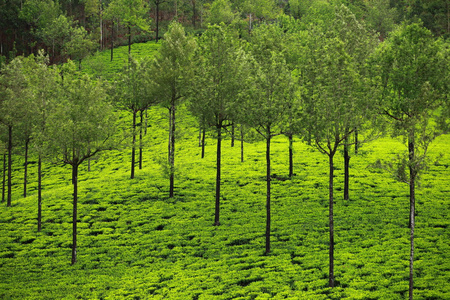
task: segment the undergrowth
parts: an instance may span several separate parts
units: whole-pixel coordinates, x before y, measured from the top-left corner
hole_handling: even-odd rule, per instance
[[[368,167],[381,159],[389,159],[405,148],[400,142],[389,138],[380,139],[363,145],[359,153],[351,157],[350,200],[343,200],[343,160],[336,157],[335,186],[335,273],[337,288],[328,288],[328,177],[327,158],[297,139],[294,144],[295,176],[288,179],[288,140],[282,136],[275,138],[272,145],[272,253],[264,256],[265,208],[265,146],[263,142],[244,143],[245,162],[240,162],[239,142],[232,149],[228,135],[224,143],[220,226],[214,226],[215,176],[215,139],[208,136],[205,158],[201,159],[201,149],[198,145],[198,132],[192,119],[181,112],[175,162],[177,169],[174,198],[168,198],[168,181],[161,169],[160,161],[167,157],[168,122],[166,109],[154,107],[150,110],[143,159],[143,170],[136,169],[136,179],[130,179],[130,147],[102,154],[91,161],[91,171],[87,171],[87,163],[81,166],[79,178],[78,260],[74,267],[70,265],[72,218],[72,189],[69,168],[45,163],[43,186],[43,230],[38,234],[36,221],[37,207],[36,158],[31,159],[29,174],[30,178],[28,197],[22,198],[23,157],[14,156],[12,207],[0,206],[0,299],[407,299],[408,289],[409,230],[407,226],[409,202],[407,185],[397,182],[385,170]],[[449,153],[450,135],[438,137],[429,152],[434,157],[443,156],[431,166],[422,179],[422,185],[417,191],[415,282],[414,299],[450,299],[450,263],[449,197],[450,193]]]

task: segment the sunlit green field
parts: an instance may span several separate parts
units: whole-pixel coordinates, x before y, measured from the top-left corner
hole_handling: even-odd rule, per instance
[[[295,177],[288,179],[288,142],[285,136],[277,136],[272,143],[272,253],[264,256],[265,208],[265,146],[263,142],[244,143],[245,161],[240,161],[240,141],[232,148],[229,134],[224,141],[221,208],[221,226],[214,227],[215,175],[215,141],[213,136],[207,137],[206,158],[202,159],[194,120],[180,109],[175,162],[177,169],[174,199],[168,199],[169,180],[165,177],[161,163],[167,157],[168,125],[167,109],[151,108],[149,115],[142,170],[136,169],[136,179],[130,180],[130,147],[100,155],[91,161],[91,172],[87,171],[87,161],[81,168],[79,177],[78,236],[78,263],[70,265],[72,234],[72,189],[70,168],[46,163],[44,168],[43,195],[43,231],[37,234],[37,165],[35,157],[31,158],[28,197],[22,198],[23,158],[18,155],[14,156],[12,207],[0,206],[0,299],[406,299],[408,294],[409,231],[407,227],[409,207],[409,186],[394,180],[387,171],[368,167],[380,159],[386,160],[407,149],[400,141],[386,137],[363,145],[359,153],[351,157],[350,200],[343,201],[343,161],[341,152],[336,158],[335,185],[335,272],[337,288],[328,288],[328,175],[327,158],[299,140],[295,139]],[[429,156],[436,158],[422,179],[417,192],[415,271],[415,299],[450,299],[450,152],[450,136],[440,136],[432,145]]]

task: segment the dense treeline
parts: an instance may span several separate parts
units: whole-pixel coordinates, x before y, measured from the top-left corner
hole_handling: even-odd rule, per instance
[[[39,171],[43,161],[56,161],[72,166],[73,200],[73,221],[72,264],[76,263],[77,225],[78,166],[101,151],[121,148],[131,139],[131,178],[134,178],[137,129],[142,142],[146,110],[155,104],[168,109],[169,123],[168,154],[165,167],[169,180],[169,198],[175,194],[177,124],[180,108],[186,108],[196,118],[200,129],[213,128],[217,143],[215,209],[214,226],[220,226],[221,172],[222,133],[230,128],[252,128],[266,143],[266,213],[265,254],[271,253],[271,139],[278,135],[297,135],[327,157],[329,174],[329,287],[335,287],[334,262],[334,159],[340,148],[344,147],[347,194],[348,198],[348,165],[350,161],[350,146],[357,145],[386,133],[405,137],[406,153],[393,162],[380,164],[392,170],[400,180],[409,183],[410,211],[408,225],[410,229],[410,299],[413,294],[413,276],[416,180],[427,166],[427,149],[435,137],[449,130],[450,55],[448,42],[434,35],[444,35],[442,27],[432,27],[434,33],[424,27],[425,22],[395,24],[400,8],[390,7],[386,1],[369,1],[359,8],[355,0],[349,5],[355,12],[343,4],[335,5],[320,1],[311,1],[308,7],[304,2],[290,1],[282,7],[272,1],[231,3],[223,0],[216,0],[204,16],[211,23],[199,37],[189,34],[181,23],[174,21],[169,26],[156,56],[138,61],[130,57],[123,71],[110,82],[81,73],[73,62],[58,66],[49,63],[62,60],[61,55],[81,61],[94,46],[88,32],[74,16],[86,15],[82,5],[57,5],[51,1],[46,2],[54,18],[34,27],[32,33],[47,40],[49,57],[40,52],[36,55],[13,57],[2,67],[0,77],[0,133],[4,158],[8,157],[7,168],[7,206],[11,206],[11,179],[12,157],[18,147],[27,158],[30,147],[38,158]],[[105,7],[105,15],[123,26],[131,48],[132,28],[149,31],[148,4],[141,1],[127,2],[128,6],[118,0]],[[372,11],[368,8],[376,3],[384,6],[391,15],[382,22],[369,23],[375,16],[367,17],[367,23],[361,20],[363,14]],[[119,131],[114,107],[132,112],[131,133]],[[41,187],[39,183],[38,196],[38,230],[41,229]],[[59,35],[67,29],[70,37],[45,35],[49,29],[56,29]],[[24,196],[27,190],[27,159],[25,159]],[[414,19],[419,13],[412,9],[404,14]],[[193,9],[192,25],[198,16]],[[29,8],[40,3],[29,1]],[[294,17],[284,14],[282,9],[291,13]],[[140,159],[143,146],[139,143]],[[42,176],[38,170],[38,183]],[[65,6],[67,13],[60,13]],[[39,44],[27,45],[38,48]]]
[[[45,48],[50,55],[52,62],[61,62],[67,59],[80,60],[96,49],[102,50],[120,45],[159,39],[166,32],[169,22],[174,19],[182,23],[189,32],[201,33],[209,23],[231,23],[240,28],[242,34],[256,24],[272,20],[284,13],[298,19],[308,18],[308,11],[311,6],[315,6],[331,1],[317,0],[300,1],[296,0],[266,0],[262,1],[242,0],[223,0],[219,1],[203,0],[136,0],[132,1],[114,0],[88,0],[84,1],[50,0],[1,0],[0,5],[0,54],[3,60],[19,55],[37,54],[39,48]],[[403,21],[409,22],[422,20],[424,26],[436,36],[450,37],[450,4],[445,0],[430,0],[426,1],[414,0],[391,1],[387,0],[336,0],[330,2],[335,5],[344,4],[352,10],[358,20],[365,20],[368,29],[376,31],[382,40],[395,26]]]

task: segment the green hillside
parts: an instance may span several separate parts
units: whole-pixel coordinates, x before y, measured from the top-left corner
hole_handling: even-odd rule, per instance
[[[121,46],[113,50],[113,60],[111,61],[111,50],[97,52],[93,55],[82,61],[82,70],[87,73],[94,76],[102,76],[108,79],[112,79],[116,73],[122,71],[123,67],[127,65],[129,56],[128,51],[128,46]],[[131,46],[131,57],[137,59],[141,59],[145,57],[153,57],[160,45],[160,43],[156,43],[153,41],[143,43],[136,43]]]
[[[180,107],[175,162],[177,168],[174,199],[168,197],[169,182],[165,175],[162,162],[167,157],[168,115],[166,108],[153,107],[149,111],[142,170],[136,169],[136,179],[130,179],[130,147],[105,153],[91,160],[91,172],[85,162],[81,167],[79,176],[78,237],[78,259],[76,265],[70,265],[72,226],[72,189],[70,168],[44,163],[43,230],[37,234],[36,158],[31,158],[28,197],[22,198],[23,159],[18,155],[14,156],[12,207],[0,206],[0,299],[406,299],[408,295],[409,235],[408,221],[409,203],[409,186],[395,181],[387,171],[371,167],[380,159],[388,159],[407,149],[401,142],[387,137],[363,145],[358,155],[351,157],[350,200],[343,200],[343,169],[342,154],[336,155],[335,188],[335,266],[336,288],[328,288],[328,158],[296,138],[294,145],[295,177],[288,179],[288,139],[282,135],[274,138],[272,145],[272,253],[264,256],[265,228],[265,142],[244,142],[245,162],[240,161],[240,142],[230,148],[230,136],[226,137],[223,150],[221,226],[214,226],[215,166],[215,138],[207,137],[206,156],[202,159],[198,142],[198,130],[192,117]],[[433,162],[421,180],[416,197],[415,299],[450,299],[450,256],[449,205],[450,187],[449,154],[450,135],[443,135],[434,142],[429,151]],[[127,58],[126,47],[116,49],[114,61],[109,63],[109,52],[99,53],[97,58],[82,63],[88,72],[94,73],[93,68],[109,74],[119,71]],[[133,44],[132,49],[136,56],[153,55],[157,44]],[[130,124],[131,115],[124,117],[125,124]]]

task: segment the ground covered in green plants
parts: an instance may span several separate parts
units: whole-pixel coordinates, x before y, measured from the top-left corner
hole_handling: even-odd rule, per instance
[[[36,182],[31,183],[28,198],[21,198],[22,161],[17,155],[15,160],[13,205],[10,209],[2,205],[0,211],[0,299],[257,299],[406,299],[408,286],[409,230],[406,225],[408,221],[408,186],[395,181],[387,172],[368,167],[379,159],[385,159],[404,149],[401,142],[386,138],[364,145],[359,154],[351,159],[351,201],[342,200],[343,171],[339,161],[336,167],[336,203],[335,207],[336,239],[336,288],[328,289],[328,194],[327,159],[298,140],[295,144],[295,177],[287,180],[288,147],[287,138],[279,136],[273,142],[273,215],[272,254],[264,256],[265,206],[265,149],[263,143],[245,143],[245,161],[241,164],[239,143],[232,149],[227,138],[224,143],[223,186],[221,225],[214,228],[215,143],[213,138],[207,139],[206,157],[201,160],[196,131],[188,118],[181,123],[176,158],[178,169],[175,198],[168,199],[168,180],[162,175],[160,162],[166,154],[167,119],[165,109],[154,108],[150,111],[149,130],[145,137],[144,166],[133,180],[129,179],[130,150],[112,151],[91,162],[91,172],[84,164],[80,177],[78,260],[75,266],[70,265],[71,239],[72,193],[70,168],[46,165],[44,182],[43,231],[36,233]],[[450,173],[449,136],[442,136],[432,145],[431,156],[445,155],[431,165],[417,194],[415,285],[415,299],[450,299],[450,244],[449,217]],[[30,177],[35,178],[36,166],[31,163]]]
[[[274,138],[272,146],[272,253],[264,256],[265,210],[265,143],[245,141],[245,161],[241,163],[239,141],[231,148],[229,134],[224,141],[220,227],[214,227],[215,175],[215,139],[211,136],[207,139],[206,156],[202,159],[195,122],[180,108],[175,162],[177,167],[174,199],[168,198],[169,180],[165,177],[163,163],[167,156],[168,122],[167,109],[153,108],[149,110],[148,130],[145,136],[143,170],[136,169],[136,179],[130,179],[130,147],[105,153],[91,161],[91,172],[84,163],[79,175],[78,240],[78,263],[70,265],[72,234],[72,189],[70,168],[45,163],[43,189],[43,231],[37,232],[36,158],[31,158],[28,197],[22,198],[23,158],[16,154],[14,158],[12,207],[0,206],[0,299],[346,299],[406,299],[408,294],[409,231],[407,227],[409,207],[409,186],[394,180],[387,171],[375,167],[377,160],[387,160],[406,149],[402,142],[387,137],[365,144],[351,160],[350,200],[343,201],[343,164],[340,153],[336,158],[335,185],[335,272],[337,288],[328,288],[328,159],[299,140],[295,140],[295,177],[288,179],[288,142],[285,136]],[[415,268],[415,299],[450,299],[450,168],[450,135],[438,137],[430,148],[432,161],[417,190],[417,202]],[[83,66],[91,73],[104,72],[111,74],[120,70],[120,63],[107,64],[108,56],[106,52],[101,55],[105,63],[86,62]],[[132,45],[138,56],[154,52],[157,46],[139,48]],[[116,62],[126,62],[125,47],[115,53]],[[131,125],[131,117],[124,112],[124,128]]]

